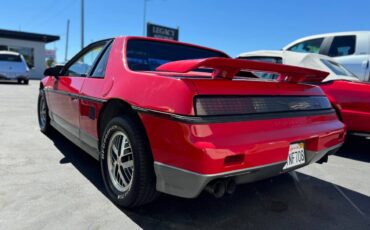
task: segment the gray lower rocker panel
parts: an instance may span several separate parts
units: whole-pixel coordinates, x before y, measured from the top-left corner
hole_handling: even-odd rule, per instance
[[[321,151],[315,152],[306,150],[306,164],[295,167],[287,170],[283,170],[286,161],[283,161],[267,165],[239,170],[215,174],[201,174],[168,165],[158,162],[154,162],[154,167],[157,179],[156,189],[161,192],[185,198],[194,198],[198,196],[211,180],[231,178],[235,180],[236,184],[240,184],[252,182],[275,176],[304,166],[318,161],[326,155],[330,155],[335,153],[340,148],[342,144],[340,144]]]

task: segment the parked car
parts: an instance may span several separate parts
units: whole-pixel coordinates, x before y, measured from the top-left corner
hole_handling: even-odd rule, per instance
[[[314,162],[323,162],[342,145],[345,134],[344,124],[339,121],[330,103],[320,88],[312,85],[295,84],[234,77],[242,68],[280,72],[290,74],[289,82],[296,82],[313,75],[322,80],[329,73],[307,69],[266,63],[247,62],[231,59],[223,52],[199,46],[173,41],[141,37],[119,37],[90,44],[69,61],[64,67],[58,66],[45,70],[46,77],[41,81],[38,105],[38,114],[41,131],[47,133],[53,127],[95,158],[100,161],[101,170],[108,196],[120,206],[131,207],[141,205],[154,200],[160,192],[186,198],[196,198],[204,189],[217,197],[234,191],[236,184],[250,182],[270,177],[293,170]],[[88,71],[80,72],[81,68],[81,62],[89,66]]]
[[[335,61],[341,64],[356,75],[361,81],[370,81],[370,70],[369,66],[370,56],[370,31],[361,31],[357,32],[350,32],[332,33],[315,35],[302,38],[295,41],[284,47],[283,50],[302,52],[317,53],[333,57]]]
[[[325,71],[330,73],[322,82],[317,84],[324,90],[331,103],[336,110],[340,119],[347,125],[348,133],[356,135],[370,137],[370,83],[362,82],[343,66],[335,61],[335,59],[323,55],[317,54],[298,53],[287,51],[257,51],[240,54],[239,59],[259,61],[284,64],[315,69]],[[264,78],[281,80],[277,74],[265,73],[257,73],[258,76]]]
[[[29,80],[29,69],[24,58],[21,54],[15,52],[7,51],[0,51],[0,80],[14,80],[18,82],[24,84],[28,84]]]

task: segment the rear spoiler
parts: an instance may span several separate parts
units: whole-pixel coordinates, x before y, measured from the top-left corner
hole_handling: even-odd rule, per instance
[[[315,83],[316,82],[320,82],[327,77],[329,73],[321,71],[305,68],[286,65],[253,61],[227,58],[209,58],[205,59],[199,59],[176,61],[164,64],[156,68],[156,71],[172,72],[179,73],[186,73],[201,68],[208,68],[213,69],[212,78],[222,78],[231,79],[241,71],[258,72],[266,72],[277,73],[280,75],[277,81],[282,81],[294,83],[307,82]]]

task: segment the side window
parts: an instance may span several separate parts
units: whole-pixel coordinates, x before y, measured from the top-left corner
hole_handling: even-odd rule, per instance
[[[96,59],[97,58],[104,47],[105,43],[102,43],[96,46],[95,46],[86,52],[76,61],[71,65],[68,68],[65,74],[67,76],[86,76],[89,72],[93,65]]]
[[[355,35],[352,35],[348,36],[338,36],[334,37],[333,41],[329,50],[329,51],[328,55],[332,57],[344,56],[353,54],[355,51],[356,40],[356,36]]]
[[[111,48],[112,45],[109,45],[109,46],[105,51],[103,55],[101,57],[91,75],[91,77],[98,78],[104,78],[107,65]]]
[[[324,39],[325,38],[316,38],[318,39],[313,39],[304,41],[294,45],[287,50],[291,51],[305,53],[319,53],[321,45]]]

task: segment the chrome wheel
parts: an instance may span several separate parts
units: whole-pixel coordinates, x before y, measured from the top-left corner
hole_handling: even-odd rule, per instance
[[[134,174],[134,164],[133,153],[130,141],[125,133],[121,131],[116,131],[110,139],[108,147],[107,158],[107,162],[109,174],[112,183],[117,191],[124,192],[130,189],[132,184]]]
[[[43,129],[46,125],[47,119],[47,108],[46,101],[44,96],[41,96],[40,100],[39,111],[39,119],[40,125]]]

